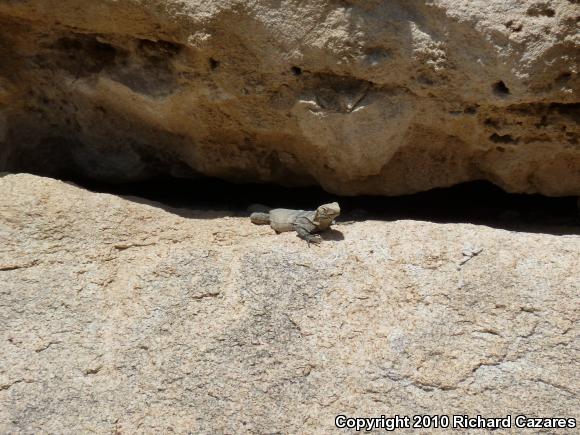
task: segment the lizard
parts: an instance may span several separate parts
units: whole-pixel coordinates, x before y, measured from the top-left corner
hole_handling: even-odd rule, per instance
[[[340,208],[339,203],[336,202],[322,205],[313,211],[296,210],[277,208],[279,209],[269,209],[262,206],[251,206],[250,209],[259,210],[251,214],[250,218],[251,222],[257,225],[270,225],[273,230],[278,234],[284,232],[296,231],[298,236],[309,243],[320,243],[322,239],[317,233],[327,230],[334,223],[334,219],[340,215]]]

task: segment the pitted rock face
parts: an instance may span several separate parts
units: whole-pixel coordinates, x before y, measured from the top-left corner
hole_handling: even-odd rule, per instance
[[[331,192],[347,194],[404,194],[472,180],[489,180],[509,191],[564,195],[580,195],[580,84],[578,78],[580,42],[577,30],[578,3],[567,0],[526,1],[512,0],[453,0],[421,1],[315,0],[279,3],[235,0],[191,1],[134,0],[130,1],[31,0],[0,3],[0,170],[21,170],[54,175],[66,173],[107,181],[132,181],[163,173],[186,178],[203,174],[238,181],[268,181],[292,185],[320,185]]]

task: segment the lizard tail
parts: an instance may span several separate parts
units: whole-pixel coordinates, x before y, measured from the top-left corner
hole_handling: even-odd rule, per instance
[[[253,224],[260,225],[269,225],[270,223],[270,218],[269,213],[266,213],[256,212],[251,214],[250,219]]]

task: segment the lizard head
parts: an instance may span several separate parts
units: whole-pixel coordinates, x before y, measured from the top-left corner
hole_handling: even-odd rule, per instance
[[[334,219],[340,215],[340,207],[338,203],[334,202],[335,203],[324,204],[317,208],[316,213],[315,221],[321,225],[321,229],[329,227],[332,223]]]

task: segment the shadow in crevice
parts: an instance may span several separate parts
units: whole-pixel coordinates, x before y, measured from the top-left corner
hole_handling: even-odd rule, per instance
[[[580,222],[575,197],[552,198],[539,195],[509,194],[488,182],[473,182],[411,195],[395,197],[364,196],[352,197],[342,197],[328,193],[319,188],[288,188],[265,184],[233,184],[220,180],[208,178],[189,180],[170,178],[156,178],[144,182],[113,185],[74,180],[78,184],[93,191],[121,195],[132,201],[145,203],[185,217],[210,219],[225,216],[249,216],[247,209],[252,203],[264,204],[274,208],[313,209],[323,203],[338,201],[343,209],[337,222],[373,220],[389,221],[407,219],[440,223],[467,223],[514,231],[553,234],[557,235],[580,234]],[[331,234],[325,237],[335,237]]]

